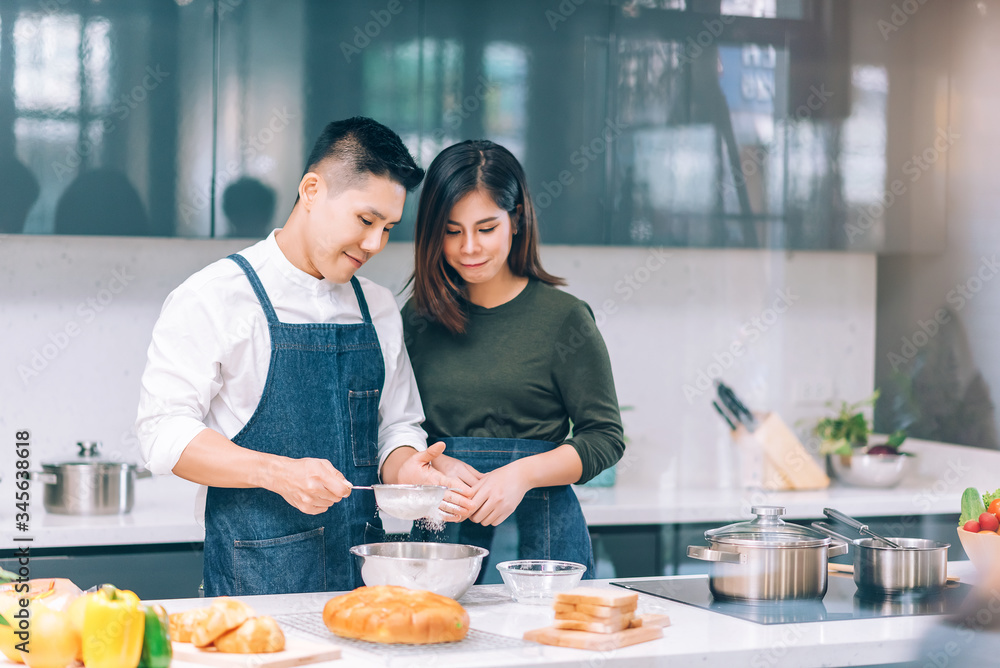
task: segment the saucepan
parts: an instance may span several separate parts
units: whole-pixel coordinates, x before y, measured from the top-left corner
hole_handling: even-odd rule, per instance
[[[136,479],[150,477],[152,473],[134,464],[100,459],[98,450],[100,443],[85,441],[76,443],[80,450],[77,460],[57,463],[42,463],[42,472],[30,472],[31,479],[44,483],[43,501],[46,511],[56,514],[89,516],[123,514],[130,512],[134,503],[134,483]]]
[[[780,518],[785,508],[770,506],[755,506],[751,511],[758,517],[751,521],[738,523],[704,532],[711,547],[688,546],[688,557],[713,562],[708,585],[715,599],[741,601],[780,601],[821,599],[828,589],[828,558],[848,553],[847,543],[833,541],[829,536],[806,527],[784,522]]]
[[[888,597],[903,595],[925,595],[939,593],[947,583],[947,552],[949,544],[921,538],[896,538],[892,541],[900,547],[891,547],[878,538],[869,537],[854,539],[844,536],[825,523],[813,522],[812,527],[830,536],[847,541],[854,546],[854,562],[853,577],[861,596]]]

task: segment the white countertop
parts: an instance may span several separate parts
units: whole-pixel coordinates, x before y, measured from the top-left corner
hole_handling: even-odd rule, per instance
[[[464,652],[428,647],[425,653],[390,659],[345,646],[342,659],[317,665],[351,668],[366,666],[432,666],[443,668],[463,666],[608,666],[692,666],[728,668],[735,666],[791,666],[798,667],[864,665],[910,661],[923,658],[928,651],[928,636],[940,629],[941,616],[899,617],[775,625],[761,625],[640,593],[639,612],[669,614],[671,623],[661,639],[607,652],[600,652],[532,645],[517,649]],[[525,631],[550,625],[553,618],[552,608],[512,603],[501,585],[475,586],[460,600],[470,614],[471,628],[520,639]],[[261,614],[309,613],[318,615],[333,593],[243,598]],[[204,599],[176,599],[162,602],[170,613],[204,605]],[[970,582],[976,580],[970,562],[952,562],[948,571]],[[1000,636],[979,634],[963,641],[981,649],[983,642],[1000,650]],[[587,584],[602,587],[611,587],[607,580]],[[175,661],[174,666],[190,665]],[[287,629],[290,636],[298,633]]]
[[[983,491],[1000,487],[1000,452],[910,439],[906,449],[918,454],[913,473],[894,489],[868,489],[847,487],[834,483],[830,488],[816,491],[770,492],[759,490],[698,488],[667,489],[621,485],[609,488],[575,487],[589,526],[688,523],[726,523],[751,518],[751,505],[781,505],[787,509],[786,519],[822,518],[822,508],[831,506],[848,514],[865,517],[959,513],[961,492],[968,486],[977,486]],[[195,514],[196,485],[171,475],[135,481],[135,508],[124,516],[85,517],[63,516],[44,513],[40,503],[34,504],[29,535],[34,536],[33,549],[84,546],[102,546],[202,542],[205,532]],[[3,522],[3,548],[13,547],[12,522]]]
[[[869,489],[844,486],[834,480],[829,488],[813,491],[779,491],[732,489],[663,489],[622,486],[607,488],[575,487],[589,526],[634,524],[725,523],[752,518],[751,507],[755,505],[775,505],[786,507],[785,519],[811,519],[823,517],[823,507],[833,507],[849,515],[864,517],[960,513],[961,494],[967,486],[978,486],[983,492],[1000,487],[1000,452],[908,438],[905,450],[917,454],[912,472],[896,487],[889,489]]]
[[[195,501],[198,485],[171,475],[137,480],[134,487],[134,507],[129,513],[122,515],[94,516],[76,516],[52,514],[45,511],[41,501],[42,491],[39,484],[33,485],[29,531],[17,534],[17,538],[32,537],[31,548],[164,544],[204,541],[204,529],[195,512]],[[11,528],[14,523],[12,518],[3,523],[3,548],[12,548],[14,535]]]

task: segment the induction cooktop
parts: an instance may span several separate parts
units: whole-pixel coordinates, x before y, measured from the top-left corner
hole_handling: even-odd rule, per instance
[[[616,581],[610,584],[764,625],[814,622],[898,616],[943,615],[955,612],[974,587],[963,583],[951,583],[940,593],[928,596],[904,596],[871,598],[860,595],[851,576],[831,574],[828,580],[828,590],[823,600],[748,603],[716,600],[710,592],[707,575],[655,578],[646,580]]]

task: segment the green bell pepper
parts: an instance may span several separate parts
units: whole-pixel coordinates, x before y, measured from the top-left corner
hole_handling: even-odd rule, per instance
[[[167,613],[162,606],[157,605],[144,606],[145,616],[145,630],[139,668],[166,668],[170,665],[172,658],[172,650]]]

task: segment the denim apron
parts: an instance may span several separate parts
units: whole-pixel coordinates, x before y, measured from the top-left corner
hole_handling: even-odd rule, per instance
[[[378,482],[378,407],[385,376],[384,358],[358,278],[350,279],[364,320],[360,324],[280,323],[256,272],[240,254],[228,256],[244,270],[267,318],[271,344],[270,364],[263,393],[254,414],[232,441],[244,448],[297,459],[308,457],[326,459],[354,485],[370,485]],[[204,578],[205,596],[270,594],[352,590],[361,584],[349,547],[379,540],[383,537],[373,494],[361,491],[337,502],[320,515],[302,513],[277,494],[262,488],[208,488],[205,513]]]
[[[577,497],[569,485],[533,489],[528,491],[512,515],[517,527],[518,539],[518,556],[522,559],[550,559],[577,562],[587,567],[584,579],[595,578],[593,551],[589,532]],[[464,437],[440,438],[446,445],[445,453],[472,466],[481,472],[487,473],[521,458],[550,451],[558,445],[547,441],[524,439]],[[466,520],[459,524],[456,542],[491,549],[495,528]],[[433,540],[450,540],[452,536],[423,534],[425,538]],[[481,583],[487,570],[488,556],[477,581]]]

